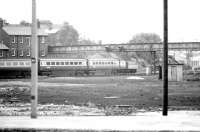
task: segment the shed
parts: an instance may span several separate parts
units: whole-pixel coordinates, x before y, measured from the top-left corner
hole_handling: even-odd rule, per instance
[[[169,59],[168,66],[168,80],[171,81],[183,81],[183,64],[180,63],[175,60],[171,59]]]

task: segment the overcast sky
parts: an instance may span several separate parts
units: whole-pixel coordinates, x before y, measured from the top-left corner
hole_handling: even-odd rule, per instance
[[[37,18],[44,20],[50,20],[54,23],[60,24],[66,21],[77,29],[81,37],[90,39],[95,41],[102,40],[103,43],[125,43],[129,41],[132,37],[134,35],[138,33],[145,32],[150,33],[148,32],[159,34],[162,39],[163,31],[163,0],[37,0]],[[169,41],[200,41],[200,0],[169,0]],[[0,17],[7,20],[10,23],[18,23],[22,20],[25,20],[31,22],[31,0],[0,0]]]

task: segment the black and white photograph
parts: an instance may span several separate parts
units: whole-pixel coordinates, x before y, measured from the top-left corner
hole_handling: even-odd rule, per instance
[[[0,132],[105,132],[192,132],[196,132],[200,131],[200,12],[200,0],[0,0]]]

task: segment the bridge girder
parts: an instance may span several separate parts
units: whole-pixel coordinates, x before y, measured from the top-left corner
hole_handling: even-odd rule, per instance
[[[163,49],[163,43],[128,43],[126,44],[110,44],[92,45],[82,45],[64,46],[49,46],[48,50],[50,51],[48,52],[59,53],[73,52],[98,51],[103,51],[122,52],[126,52],[147,51],[162,51]],[[169,43],[168,44],[168,49],[171,50],[185,51],[186,50],[196,51],[200,51],[200,42],[171,42]]]

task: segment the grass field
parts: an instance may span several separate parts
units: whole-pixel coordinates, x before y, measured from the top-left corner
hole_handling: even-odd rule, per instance
[[[59,104],[86,105],[92,105],[106,107],[118,105],[130,105],[139,108],[151,109],[156,108],[162,108],[162,93],[163,95],[162,81],[158,80],[156,76],[142,76],[144,79],[127,76],[117,76],[113,77],[65,77],[43,78],[45,77],[39,79],[39,104],[50,104],[48,103]],[[174,108],[193,109],[191,108],[199,109],[200,99],[200,81],[195,81],[189,82],[185,81],[183,82],[169,82],[169,106]],[[30,79],[16,79],[14,80],[0,80],[1,99],[4,103],[11,98],[17,98],[21,102],[26,103],[30,102]]]

